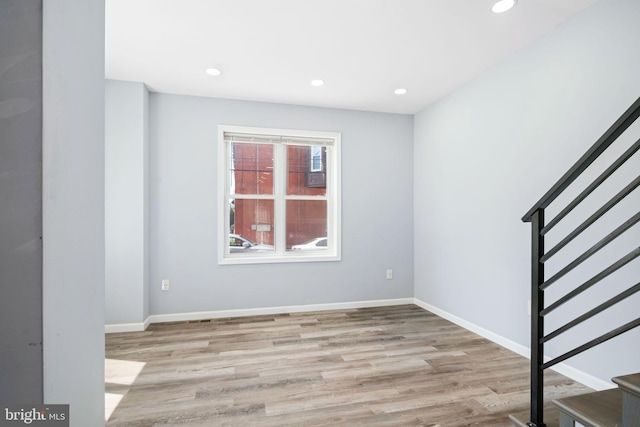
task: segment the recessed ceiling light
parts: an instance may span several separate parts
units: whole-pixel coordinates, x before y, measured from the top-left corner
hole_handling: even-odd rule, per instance
[[[403,95],[407,93],[408,92],[406,88],[399,88],[393,91],[397,95]]]
[[[217,76],[221,75],[221,71],[219,69],[215,68],[206,68],[205,70],[206,74],[210,75],[211,76]]]
[[[516,0],[499,0],[491,8],[492,12],[497,13],[502,13],[507,11],[514,7],[516,3]]]
[[[323,86],[325,82],[323,82],[325,81],[320,79],[316,79],[311,81],[311,85],[317,87]]]

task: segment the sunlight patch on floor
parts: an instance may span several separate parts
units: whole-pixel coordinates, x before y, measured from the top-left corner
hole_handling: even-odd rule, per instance
[[[105,359],[105,382],[110,383],[124,385],[131,385],[135,380],[145,366],[145,362],[140,362],[123,360],[109,359]]]
[[[128,390],[145,366],[145,362],[140,362],[124,360],[110,359],[105,359],[105,420],[108,421]]]
[[[115,410],[124,396],[123,394],[109,393],[105,393],[105,421],[108,421]]]

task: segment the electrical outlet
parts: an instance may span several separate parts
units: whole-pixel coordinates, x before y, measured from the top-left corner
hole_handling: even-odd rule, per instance
[[[162,283],[161,287],[162,291],[168,291],[170,289],[169,285],[169,281],[168,279],[164,279],[163,281],[162,279]]]
[[[393,270],[391,269],[387,269],[386,272],[386,279],[390,280],[393,279]]]

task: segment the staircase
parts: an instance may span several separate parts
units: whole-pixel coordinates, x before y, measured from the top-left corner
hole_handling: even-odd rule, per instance
[[[626,376],[614,378],[613,381],[618,384],[623,396],[623,408],[622,427],[636,427],[640,426],[640,373]]]
[[[624,206],[623,201],[640,187],[640,173],[634,163],[629,162],[626,174],[614,174],[621,168],[640,151],[640,138],[620,154],[611,155],[612,150],[606,151],[617,141],[623,141],[617,148],[625,149],[629,133],[620,138],[640,116],[640,97],[562,177],[522,219],[532,225],[531,290],[531,389],[530,412],[526,416],[509,416],[516,427],[572,427],[578,425],[589,427],[640,427],[640,373],[612,378],[619,388],[554,400],[551,408],[545,407],[543,380],[544,370],[640,326],[640,317],[629,320],[605,333],[554,358],[545,362],[545,344],[586,321],[640,292],[640,283],[622,283],[627,288],[613,296],[605,296],[600,304],[581,314],[551,332],[545,331],[545,318],[611,275],[640,257],[640,247],[636,247],[634,235],[627,232],[640,222],[640,215],[637,204],[629,203],[622,209],[623,219],[612,221],[610,215],[597,222],[617,206]],[[626,248],[618,260],[605,266],[588,264],[598,257],[590,258],[605,247],[612,248],[613,241],[634,241],[632,250]],[[549,249],[545,247],[545,235],[579,207],[589,216],[575,228],[565,222],[557,233],[555,245]],[[576,258],[565,250],[579,236],[597,237],[597,242],[585,250]],[[583,263],[598,273],[576,286],[567,274]],[[603,204],[598,203],[604,197],[588,198],[603,184],[620,184],[621,188]],[[564,255],[554,260],[553,267],[557,269],[550,277],[545,277],[545,263],[561,251]],[[592,165],[605,152],[601,160],[617,156],[601,173]],[[545,210],[559,197],[557,212],[551,220],[545,221]],[[545,294],[551,286],[555,287],[557,282],[564,284],[551,294],[554,300],[545,302]],[[635,276],[635,270],[622,276],[625,281]],[[610,232],[603,237],[599,234],[604,227]],[[598,176],[589,182],[582,183],[594,175]],[[632,174],[631,182],[623,180]]]
[[[560,427],[574,427],[576,421],[586,427],[640,427],[640,374],[633,374],[612,379],[620,388],[613,389],[560,399],[553,401],[554,405],[560,409]]]
[[[618,388],[601,391],[554,400],[555,411],[547,413],[546,427],[573,427],[577,425],[588,427],[640,427],[640,373],[613,378],[614,383],[618,384]],[[516,427],[528,427],[531,425],[522,421],[523,416],[509,416]]]

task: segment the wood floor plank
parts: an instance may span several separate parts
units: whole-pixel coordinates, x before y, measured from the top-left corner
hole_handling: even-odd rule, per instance
[[[528,402],[528,360],[414,305],[218,319],[203,321],[153,324],[144,332],[108,334],[106,338],[107,375],[105,388],[111,400],[119,403],[108,419],[108,427],[299,426],[417,426],[444,427],[479,426],[511,426],[508,414],[526,411]],[[588,388],[548,370],[545,381],[551,399],[586,392]]]

